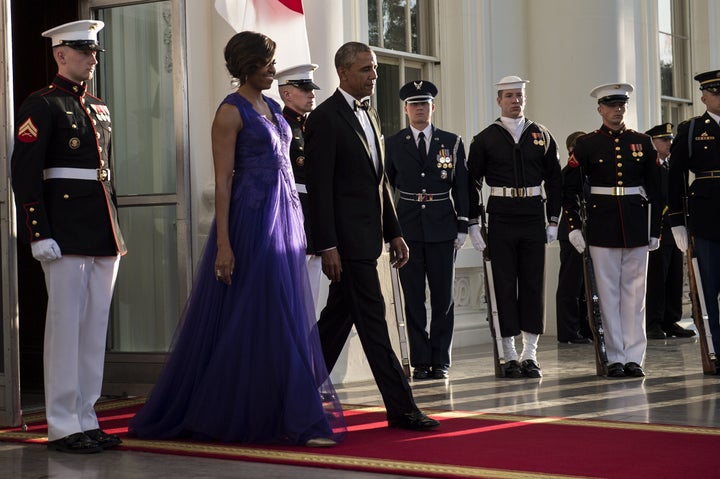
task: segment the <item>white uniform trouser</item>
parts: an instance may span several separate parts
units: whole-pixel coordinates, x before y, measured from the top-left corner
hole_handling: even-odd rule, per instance
[[[306,261],[313,302],[313,308],[316,314],[316,318],[319,314],[318,309],[318,303],[320,284],[322,277],[322,260],[321,256],[311,255],[306,255]]]
[[[44,374],[46,413],[48,426],[48,440],[52,441],[74,433],[97,429],[98,423],[94,408],[95,402],[99,399],[102,385],[108,317],[120,256],[110,257],[75,256],[69,255],[53,261],[42,263],[48,295],[48,301],[44,342]]]
[[[590,246],[589,249],[595,273],[608,360],[609,364],[634,362],[642,366],[645,355],[647,343],[645,328],[645,299],[648,250],[647,246],[632,248],[609,248]]]

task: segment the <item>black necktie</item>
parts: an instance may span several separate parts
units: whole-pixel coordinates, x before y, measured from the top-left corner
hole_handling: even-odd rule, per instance
[[[363,110],[367,111],[369,107],[369,99],[365,99],[361,101],[355,99],[354,106],[354,111],[357,111],[358,109],[359,108]]]
[[[418,148],[420,157],[423,162],[423,163],[427,161],[427,149],[425,140],[425,136],[423,132],[420,132],[418,136]]]

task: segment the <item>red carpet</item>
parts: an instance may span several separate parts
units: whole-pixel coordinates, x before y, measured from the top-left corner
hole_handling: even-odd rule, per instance
[[[122,449],[148,452],[365,471],[437,478],[633,478],[703,478],[720,477],[720,428],[709,428],[566,419],[550,417],[526,417],[468,412],[426,411],[441,422],[441,427],[434,431],[421,433],[387,428],[382,408],[345,405],[345,414],[349,432],[344,442],[333,448],[277,447],[179,441],[154,441],[125,438]],[[144,399],[130,399],[99,404],[97,408],[102,428],[108,432],[123,435],[127,430],[127,423]],[[42,413],[24,417],[28,426],[26,432],[20,428],[0,429],[0,440],[30,443],[45,443],[46,427]]]

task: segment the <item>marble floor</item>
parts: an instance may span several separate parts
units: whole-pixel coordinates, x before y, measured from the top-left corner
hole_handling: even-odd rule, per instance
[[[489,345],[479,348],[465,348],[455,351],[449,381],[415,381],[412,385],[418,406],[426,410],[461,410],[541,416],[556,416],[652,423],[720,427],[720,376],[702,375],[697,339],[649,340],[645,366],[647,377],[640,379],[612,380],[596,377],[592,345],[558,344],[553,337],[546,336],[541,339],[538,356],[544,375],[542,379],[498,379],[494,377]],[[48,451],[44,446],[0,443],[0,477],[11,479],[95,479],[164,478],[307,479],[390,479],[402,476],[206,459],[123,451],[106,451],[101,454],[78,456]],[[338,393],[346,404],[382,405],[374,382],[338,385]]]

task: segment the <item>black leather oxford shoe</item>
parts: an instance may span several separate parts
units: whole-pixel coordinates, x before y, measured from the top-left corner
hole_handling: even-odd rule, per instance
[[[102,447],[94,440],[89,437],[84,433],[80,432],[66,436],[60,439],[48,442],[48,449],[67,453],[80,454],[97,453],[102,451]]]
[[[438,366],[433,366],[432,373],[433,380],[434,379],[446,379],[449,377],[448,368],[444,366],[436,365]]]
[[[516,360],[510,360],[505,363],[503,367],[504,369],[504,377],[509,378],[522,378],[522,370],[520,362]]]
[[[608,366],[607,377],[610,378],[622,378],[626,376],[623,364],[619,363],[613,363]]]
[[[521,371],[523,376],[529,378],[541,378],[542,374],[541,370],[538,364],[532,360],[528,359],[521,362]]]
[[[630,362],[624,365],[624,372],[626,376],[633,377],[644,377],[645,375],[643,368],[638,364],[634,362]]]
[[[416,410],[388,420],[388,426],[392,428],[398,428],[412,430],[425,430],[434,428],[440,426],[439,422],[428,417],[419,410]]]
[[[695,331],[690,329],[686,329],[674,322],[672,325],[666,328],[663,328],[664,333],[669,337],[683,338],[692,337],[696,335]]]
[[[84,432],[86,435],[99,444],[102,449],[106,449],[118,446],[122,443],[121,439],[116,435],[112,435],[106,433],[100,429],[95,429]]]
[[[414,368],[413,379],[418,380],[424,380],[432,378],[432,372],[430,366],[418,366]]]

